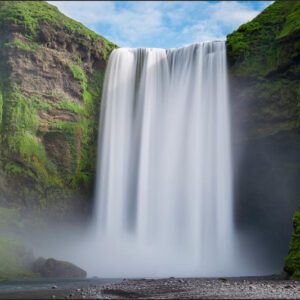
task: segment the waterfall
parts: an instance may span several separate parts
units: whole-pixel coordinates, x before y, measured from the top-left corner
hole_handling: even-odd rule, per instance
[[[225,42],[214,41],[195,44],[178,49],[137,49],[123,48],[112,51],[108,64],[105,78],[101,111],[96,188],[96,221],[97,239],[101,240],[101,254],[102,262],[99,266],[103,276],[211,276],[230,275],[232,271],[234,242],[231,155]]]

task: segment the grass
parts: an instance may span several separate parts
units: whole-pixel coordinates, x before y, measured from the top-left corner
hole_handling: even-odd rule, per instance
[[[8,238],[4,235],[0,235],[0,280],[7,280],[16,278],[31,277],[36,277],[38,274],[31,272],[29,266],[30,262],[34,259],[32,251],[22,245],[16,241]]]
[[[268,7],[260,14],[250,22],[242,25],[235,31],[231,34],[227,36],[227,42],[228,56],[236,62],[235,67],[238,74],[246,73],[253,76],[264,76],[290,63],[289,58],[293,56],[292,51],[298,51],[296,45],[288,48],[281,47],[280,40],[286,38],[293,39],[293,35],[297,35],[300,31],[300,2],[295,2],[277,1]]]
[[[87,79],[85,73],[80,66],[72,64],[70,64],[68,65],[73,75],[74,79],[78,80],[80,83],[83,93],[84,93],[85,89],[86,91],[87,85]]]
[[[16,38],[15,38],[10,42],[8,42],[3,45],[10,48],[15,48],[24,50],[25,51],[37,51],[40,46],[38,43],[29,41],[27,42],[23,42],[20,40]]]
[[[2,109],[3,105],[3,96],[1,90],[0,91],[0,135],[1,133],[1,129],[2,121],[2,117],[3,107]]]
[[[288,274],[289,278],[293,279],[297,279],[300,278],[300,207],[297,212],[295,214],[293,219],[294,231],[289,247],[289,251],[287,256],[285,260],[285,265],[284,269]]]
[[[2,229],[8,228],[16,230],[22,229],[24,226],[24,224],[21,219],[20,213],[20,209],[12,208],[8,208],[1,206],[0,207],[0,230],[4,230]]]
[[[69,100],[66,99],[62,99],[64,100],[59,101],[56,106],[57,108],[67,110],[76,113],[80,113],[83,109],[82,105],[77,104]]]
[[[18,85],[14,84],[8,94],[6,101],[5,114],[3,114],[3,127],[6,131],[6,135],[3,138],[3,142],[5,146],[4,152],[8,156],[14,153],[20,156],[25,164],[22,168],[24,167],[35,170],[39,181],[47,186],[51,186],[57,184],[61,185],[61,180],[58,179],[57,170],[48,158],[43,143],[38,137],[38,110],[44,108],[49,109],[49,105],[43,103],[39,97],[25,97]],[[14,169],[10,169],[8,172],[17,171],[16,166]]]
[[[35,95],[25,94],[20,85],[16,84],[10,73],[10,61],[0,61],[0,122],[1,164],[0,172],[4,179],[11,182],[13,187],[8,193],[17,197],[13,202],[18,206],[32,205],[33,210],[47,209],[54,204],[58,212],[66,210],[68,206],[77,197],[71,197],[72,192],[78,194],[78,190],[88,195],[93,191],[92,187],[95,171],[99,110],[104,72],[92,70],[87,71],[87,62],[83,62],[79,56],[74,55],[72,59],[66,58],[63,63],[68,64],[70,72],[81,88],[82,102],[76,103],[62,94],[54,95],[55,91],[48,95],[36,93]],[[10,29],[3,31],[2,39],[5,46],[0,49],[3,56],[10,55],[12,49],[30,59],[36,58],[38,48],[43,47],[50,47],[45,41],[41,42],[41,37],[46,37],[59,31],[64,34],[66,41],[80,45],[87,51],[97,52],[95,58],[107,60],[109,52],[117,46],[103,37],[98,35],[81,24],[61,14],[56,7],[46,2],[39,2],[5,1],[0,3],[0,27]],[[57,163],[58,155],[47,152],[46,142],[50,142],[50,149],[53,141],[66,151],[66,169]],[[55,119],[55,114],[56,109],[65,110],[62,115],[72,114],[73,121]],[[9,31],[22,34],[22,38],[9,39]]]
[[[55,6],[43,1],[42,2],[30,1],[22,2],[24,1],[5,1],[0,3],[0,26],[9,23],[20,25],[26,29],[27,36],[35,36],[41,24],[53,24],[67,28],[69,34],[78,33],[84,36],[88,36],[95,40],[99,37],[97,34],[90,30],[80,23],[62,14],[58,10]]]

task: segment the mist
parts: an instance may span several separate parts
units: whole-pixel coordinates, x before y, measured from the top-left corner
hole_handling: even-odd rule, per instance
[[[92,216],[89,224],[70,224],[62,226],[51,225],[52,229],[40,236],[31,237],[30,245],[34,245],[36,255],[71,261],[88,271],[88,276],[123,278],[134,277],[160,277],[179,276],[184,277],[249,276],[268,275],[281,272],[292,231],[291,219],[298,202],[297,195],[299,188],[296,184],[297,171],[289,167],[289,163],[300,160],[295,141],[291,135],[275,135],[265,139],[256,139],[249,142],[243,138],[248,131],[245,115],[251,113],[251,105],[239,106],[237,98],[244,87],[229,78],[229,113],[231,125],[231,150],[230,159],[232,163],[232,195],[228,194],[228,203],[215,203],[213,207],[232,210],[224,218],[230,218],[227,229],[221,233],[214,226],[216,210],[209,215],[204,210],[202,215],[195,215],[189,231],[182,230],[191,215],[184,221],[184,216],[174,215],[179,224],[171,223],[167,232],[161,235],[169,213],[168,208],[164,215],[153,214],[150,220],[159,230],[152,232],[151,236],[161,236],[161,240],[156,241],[146,236],[151,227],[142,232],[143,238],[137,238],[138,220],[133,208],[137,205],[138,197],[134,196],[134,189],[124,190],[124,179],[114,181],[113,194],[109,199],[104,190],[112,183],[106,182],[108,173],[103,172],[103,162],[98,158],[98,171]],[[128,92],[127,97],[135,97],[139,91],[125,71],[121,87],[126,89],[115,95],[117,101]],[[224,173],[218,172],[212,179],[211,193],[205,196],[213,199],[214,184],[224,180],[231,170],[226,168]],[[205,220],[204,226],[212,231],[208,231],[209,240],[193,229],[199,221]],[[142,65],[131,68],[132,76],[138,82],[144,81]],[[160,83],[167,82],[168,65],[161,66],[164,58],[160,57],[157,63],[161,64],[160,70],[161,78]],[[106,144],[100,133],[99,146],[100,154],[106,159],[113,154],[105,151]],[[140,179],[133,169],[125,175],[131,177],[131,184],[136,184]],[[109,214],[105,208],[124,195],[129,197],[116,204]],[[134,153],[127,167],[134,168],[137,151],[128,149],[128,153]],[[121,134],[116,141],[126,138],[124,124],[120,123]],[[124,159],[124,148],[116,147],[116,155],[122,155],[117,159]],[[101,123],[102,128],[109,118],[102,110]],[[206,257],[199,266],[199,255],[204,247]],[[164,172],[164,168],[156,169],[156,176]],[[142,197],[160,197],[158,193],[154,194],[150,194]],[[115,176],[123,176],[117,166]],[[177,133],[183,124],[180,120],[178,128],[174,127]],[[162,112],[158,110],[157,118],[163,118]],[[122,201],[130,203],[127,211]],[[217,148],[224,154],[224,149],[220,144]],[[179,182],[185,182],[183,177],[176,183],[180,189]],[[161,201],[166,197],[171,198],[169,194],[163,194]],[[172,149],[178,147],[174,138]],[[144,63],[148,59],[140,57],[140,62]],[[224,190],[219,200],[224,202]],[[141,220],[147,219],[148,209]],[[111,134],[101,132],[107,139]],[[184,212],[185,206],[184,201],[180,212]],[[164,127],[162,122],[155,130]],[[188,175],[189,185],[193,176]],[[158,183],[151,188],[159,189]],[[162,49],[160,55],[167,54]],[[182,194],[178,191],[172,196]],[[224,240],[218,242],[220,235]],[[164,148],[157,151],[164,153]],[[196,206],[190,213],[195,213]],[[135,52],[141,55],[142,50]],[[124,106],[128,110],[128,102]],[[155,119],[156,127],[159,119]],[[182,56],[184,52],[177,52]]]

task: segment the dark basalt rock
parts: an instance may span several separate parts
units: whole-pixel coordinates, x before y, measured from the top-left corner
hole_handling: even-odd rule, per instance
[[[292,218],[299,205],[300,185],[300,155],[299,151],[300,143],[300,79],[300,25],[298,21],[300,17],[300,3],[296,1],[276,1],[250,22],[244,24],[231,34],[227,36],[227,51],[230,91],[232,122],[232,135],[234,156],[236,211],[235,223],[239,230],[247,235],[253,234],[257,240],[263,244],[265,254],[263,259],[264,263],[274,266],[279,272],[283,265],[283,258],[288,254],[286,261],[285,269],[290,277],[300,277],[299,256],[300,235],[295,230],[288,253],[288,244],[292,236]]]
[[[18,1],[0,2],[0,177],[0,208],[7,206],[21,210],[31,210],[33,220],[38,213],[44,216],[40,219],[47,221],[63,221],[73,218],[77,220],[88,211],[92,195],[96,161],[99,112],[104,74],[109,54],[117,46],[75,21],[65,16],[54,6],[46,2],[33,3]]]
[[[47,259],[40,257],[33,264],[32,268],[34,272],[40,273],[42,277],[49,278],[85,278],[87,274],[84,270],[77,266],[69,262],[57,260],[52,258]]]
[[[46,259],[42,257],[38,257],[40,258],[36,259],[32,265],[32,271],[36,273],[39,273],[46,261]]]

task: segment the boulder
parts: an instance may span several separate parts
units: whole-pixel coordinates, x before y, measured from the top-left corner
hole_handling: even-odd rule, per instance
[[[87,274],[84,270],[77,266],[69,262],[57,260],[52,258],[47,259],[40,257],[33,264],[32,268],[34,272],[40,273],[42,277],[47,278],[85,278]]]
[[[32,266],[32,271],[36,273],[40,273],[40,271],[45,263],[46,261],[46,259],[42,257],[39,257],[39,258],[35,260]]]

